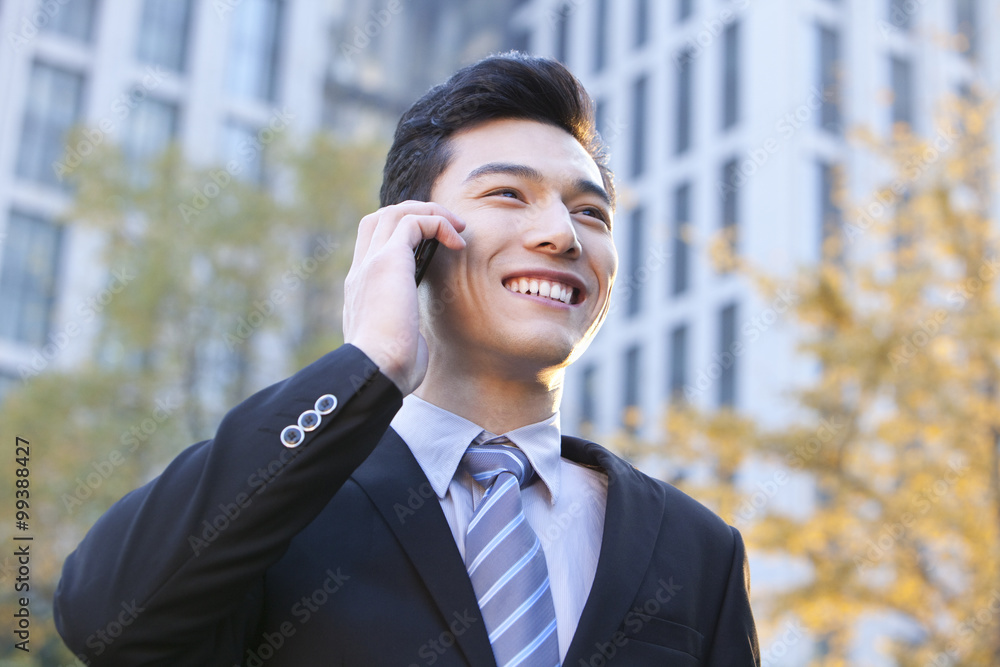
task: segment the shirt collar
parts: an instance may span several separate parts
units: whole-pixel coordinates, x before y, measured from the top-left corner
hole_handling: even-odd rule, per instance
[[[467,448],[484,429],[468,420],[411,394],[404,398],[402,406],[390,424],[407,444],[439,498],[443,498]],[[559,411],[549,418],[502,434],[524,452],[539,477],[548,489],[552,504],[557,500],[560,483],[561,434]]]

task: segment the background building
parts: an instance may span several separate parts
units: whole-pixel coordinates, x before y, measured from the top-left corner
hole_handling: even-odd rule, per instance
[[[323,112],[324,125],[346,134],[368,133],[390,138],[400,115],[432,86],[444,81],[460,66],[474,61],[488,54],[511,48],[513,40],[509,18],[516,1],[506,0],[488,3],[451,0],[385,2],[378,0],[367,0],[346,4],[340,19],[332,28]]]
[[[785,290],[762,299],[738,273],[714,269],[707,250],[712,237],[724,232],[741,257],[780,276],[818,260],[823,239],[858,221],[860,209],[839,210],[836,195],[839,167],[852,174],[847,193],[860,207],[880,177],[847,138],[851,129],[865,127],[887,137],[894,123],[907,123],[919,134],[933,137],[939,131],[934,118],[945,96],[996,90],[1000,76],[996,34],[1000,11],[997,2],[894,0],[733,0],[729,2],[628,0],[534,0],[523,5],[513,19],[514,31],[532,51],[559,58],[578,74],[596,98],[599,126],[611,149],[612,163],[622,194],[615,233],[621,261],[615,307],[595,343],[572,372],[563,413],[572,428],[589,423],[598,434],[623,428],[653,436],[666,403],[676,394],[705,407],[732,406],[773,424],[788,418],[781,394],[813,370],[792,360],[793,331],[782,315],[796,295]]]
[[[190,161],[207,166],[237,160],[244,178],[270,188],[264,150],[276,132],[300,140],[321,129],[387,141],[401,111],[460,64],[505,47],[510,3],[431,3],[288,0],[66,0],[47,2],[20,0],[0,4],[0,88],[6,92],[0,111],[0,311],[0,397],[11,385],[46,369],[78,365],[90,352],[89,342],[100,326],[100,295],[117,287],[112,269],[97,262],[100,240],[63,219],[73,193],[67,180],[76,169],[84,169],[95,146],[116,142],[136,165],[176,142]],[[88,128],[74,146],[67,142],[71,128]]]
[[[100,144],[116,142],[135,165],[176,142],[193,163],[206,165],[238,160],[243,178],[265,185],[264,147],[277,131],[301,137],[319,126],[325,65],[326,31],[334,7],[329,3],[271,0],[170,1],[80,0],[40,3],[24,0],[0,4],[0,86],[6,92],[0,113],[0,302],[4,313],[0,333],[0,375],[7,386],[38,371],[79,363],[89,350],[88,343],[100,325],[101,293],[118,289],[112,267],[103,267],[96,261],[100,240],[63,219],[72,194],[66,179],[77,169],[86,169],[88,157]],[[87,127],[75,144],[67,141],[70,128]]]

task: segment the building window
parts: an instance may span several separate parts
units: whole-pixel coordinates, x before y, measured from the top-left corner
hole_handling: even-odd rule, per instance
[[[626,125],[617,118],[611,116],[609,111],[610,105],[605,99],[597,99],[595,103],[595,126],[603,143],[608,147],[612,142],[616,142],[620,135],[624,132]]]
[[[647,109],[648,87],[648,76],[644,75],[635,81],[633,89],[632,157],[631,172],[631,177],[639,177],[645,169],[647,136]]]
[[[677,14],[678,22],[684,22],[693,15],[693,0],[678,0],[677,7],[678,7]]]
[[[589,365],[584,369],[582,377],[582,390],[580,396],[580,416],[581,432],[589,432],[598,421],[597,410],[597,367],[593,365]]]
[[[831,235],[839,232],[842,224],[841,213],[836,201],[836,168],[832,165],[825,162],[819,162],[819,210],[821,225],[821,231],[820,238],[822,243]]]
[[[962,103],[967,105],[976,104],[981,101],[979,97],[968,81],[959,81],[956,86],[956,93]]]
[[[688,339],[688,329],[687,325],[682,324],[675,327],[669,334],[669,342],[668,395],[671,401],[681,401],[684,397],[684,390],[687,385]]]
[[[178,108],[175,104],[151,98],[148,98],[136,107],[129,117],[129,123],[124,145],[124,153],[134,168],[142,168],[146,163],[162,154],[177,134],[178,118]]]
[[[691,147],[692,141],[693,95],[693,78],[694,52],[689,48],[676,55],[677,71],[675,153],[679,155],[684,153]]]
[[[819,81],[822,97],[819,119],[821,129],[837,134],[841,133],[840,108],[840,78],[842,73],[840,58],[839,36],[836,31],[824,26],[819,26]]]
[[[648,278],[643,269],[643,261],[645,245],[644,212],[642,208],[637,208],[632,214],[629,235],[629,259],[630,265],[628,275],[629,276],[627,310],[628,316],[634,316],[640,312],[642,304],[642,296],[644,284]]]
[[[739,98],[740,92],[739,69],[739,23],[735,22],[727,26],[724,33],[723,80],[722,98],[723,102],[722,115],[722,128],[727,129],[735,125],[739,117]]]
[[[640,408],[641,358],[641,349],[637,344],[628,348],[625,353],[624,366],[624,407],[622,417],[622,424],[627,432],[634,433],[638,430],[641,420]]]
[[[594,71],[599,73],[604,69],[607,63],[608,47],[608,23],[609,19],[608,0],[597,0],[596,5],[595,28],[595,40],[593,45],[594,59]]]
[[[959,51],[971,59],[976,57],[978,49],[978,43],[976,27],[977,18],[976,5],[976,0],[955,0],[955,9],[956,31],[960,38]]]
[[[0,270],[0,312],[4,313],[0,321],[0,337],[35,346],[42,346],[49,332],[51,315],[55,301],[62,228],[44,219],[13,212],[9,219]]]
[[[568,63],[569,44],[570,42],[569,30],[570,18],[572,11],[570,4],[563,4],[555,10],[554,18],[555,22],[555,56],[558,61],[564,64]]]
[[[92,41],[93,29],[97,8],[97,0],[74,0],[70,2],[59,2],[45,3],[44,15],[48,15],[48,20],[43,27],[45,31],[59,34],[81,42],[88,43]],[[39,1],[37,5],[43,5]]]
[[[237,167],[236,172],[239,178],[249,183],[263,185],[265,181],[265,147],[258,138],[258,132],[254,126],[235,120],[228,120],[223,129],[223,154],[226,164],[234,161]]]
[[[732,303],[722,308],[719,315],[719,342],[717,363],[721,366],[718,387],[718,403],[720,407],[733,407],[736,403],[737,359],[735,346],[736,338],[737,303]]]
[[[229,49],[229,64],[227,84],[229,92],[239,97],[273,102],[276,97],[276,77],[278,66],[280,29],[282,16],[282,0],[242,0],[231,14],[231,29]]]
[[[531,45],[532,41],[532,33],[528,30],[511,28],[506,37],[509,41],[511,51],[512,50],[527,53],[532,51]]]
[[[913,248],[918,239],[912,223],[908,216],[902,214],[911,204],[913,195],[911,191],[905,190],[900,194],[895,206],[897,215],[892,216],[891,224],[893,228],[893,248],[896,254],[893,258],[898,272],[908,271],[912,266],[907,255]]]
[[[913,122],[914,92],[913,87],[913,71],[912,64],[908,61],[898,57],[890,58],[892,96],[891,119],[893,125],[902,123],[912,126]]]
[[[635,22],[635,44],[637,48],[645,45],[648,40],[649,30],[650,8],[650,0],[636,0]]]
[[[912,28],[913,16],[918,6],[913,0],[890,0],[888,9],[889,15],[889,22],[894,27],[904,31],[908,31]]]
[[[595,102],[595,113],[594,117],[596,130],[606,144],[610,138],[607,131],[607,102],[603,99],[597,99]]]
[[[79,121],[84,82],[83,75],[36,62],[32,69],[20,140],[17,167],[17,174],[25,179],[56,186],[61,185],[61,175],[57,175],[55,164],[64,160],[67,149],[66,141],[68,130]]]
[[[176,72],[183,72],[185,68],[191,5],[190,0],[144,0],[137,52],[137,59],[148,64],[158,65]]]
[[[690,253],[687,238],[688,233],[687,228],[692,223],[691,212],[691,183],[685,183],[678,186],[674,192],[674,212],[672,226],[672,244],[673,264],[671,293],[676,296],[685,293],[689,286],[690,275],[689,262]]]
[[[739,199],[740,177],[737,158],[733,158],[724,163],[721,169],[721,188],[722,192],[721,205],[721,227],[734,252],[738,247]]]

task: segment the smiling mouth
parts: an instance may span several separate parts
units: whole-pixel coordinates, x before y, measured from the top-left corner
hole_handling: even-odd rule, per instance
[[[552,280],[522,277],[518,278],[512,278],[504,281],[504,287],[511,292],[546,298],[566,304],[571,305],[579,302],[580,290],[572,286]]]

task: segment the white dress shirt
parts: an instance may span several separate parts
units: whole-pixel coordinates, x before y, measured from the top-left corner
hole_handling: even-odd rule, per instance
[[[560,659],[564,660],[592,586],[600,553],[606,506],[608,480],[606,474],[578,464],[561,457],[561,437],[558,411],[551,418],[503,434],[525,453],[540,479],[520,491],[526,519],[539,537],[544,552],[556,614]],[[476,503],[481,499],[484,489],[467,473],[457,471],[467,447],[485,429],[467,420],[410,394],[390,424],[407,444],[437,495],[463,560],[465,555],[465,533]]]

